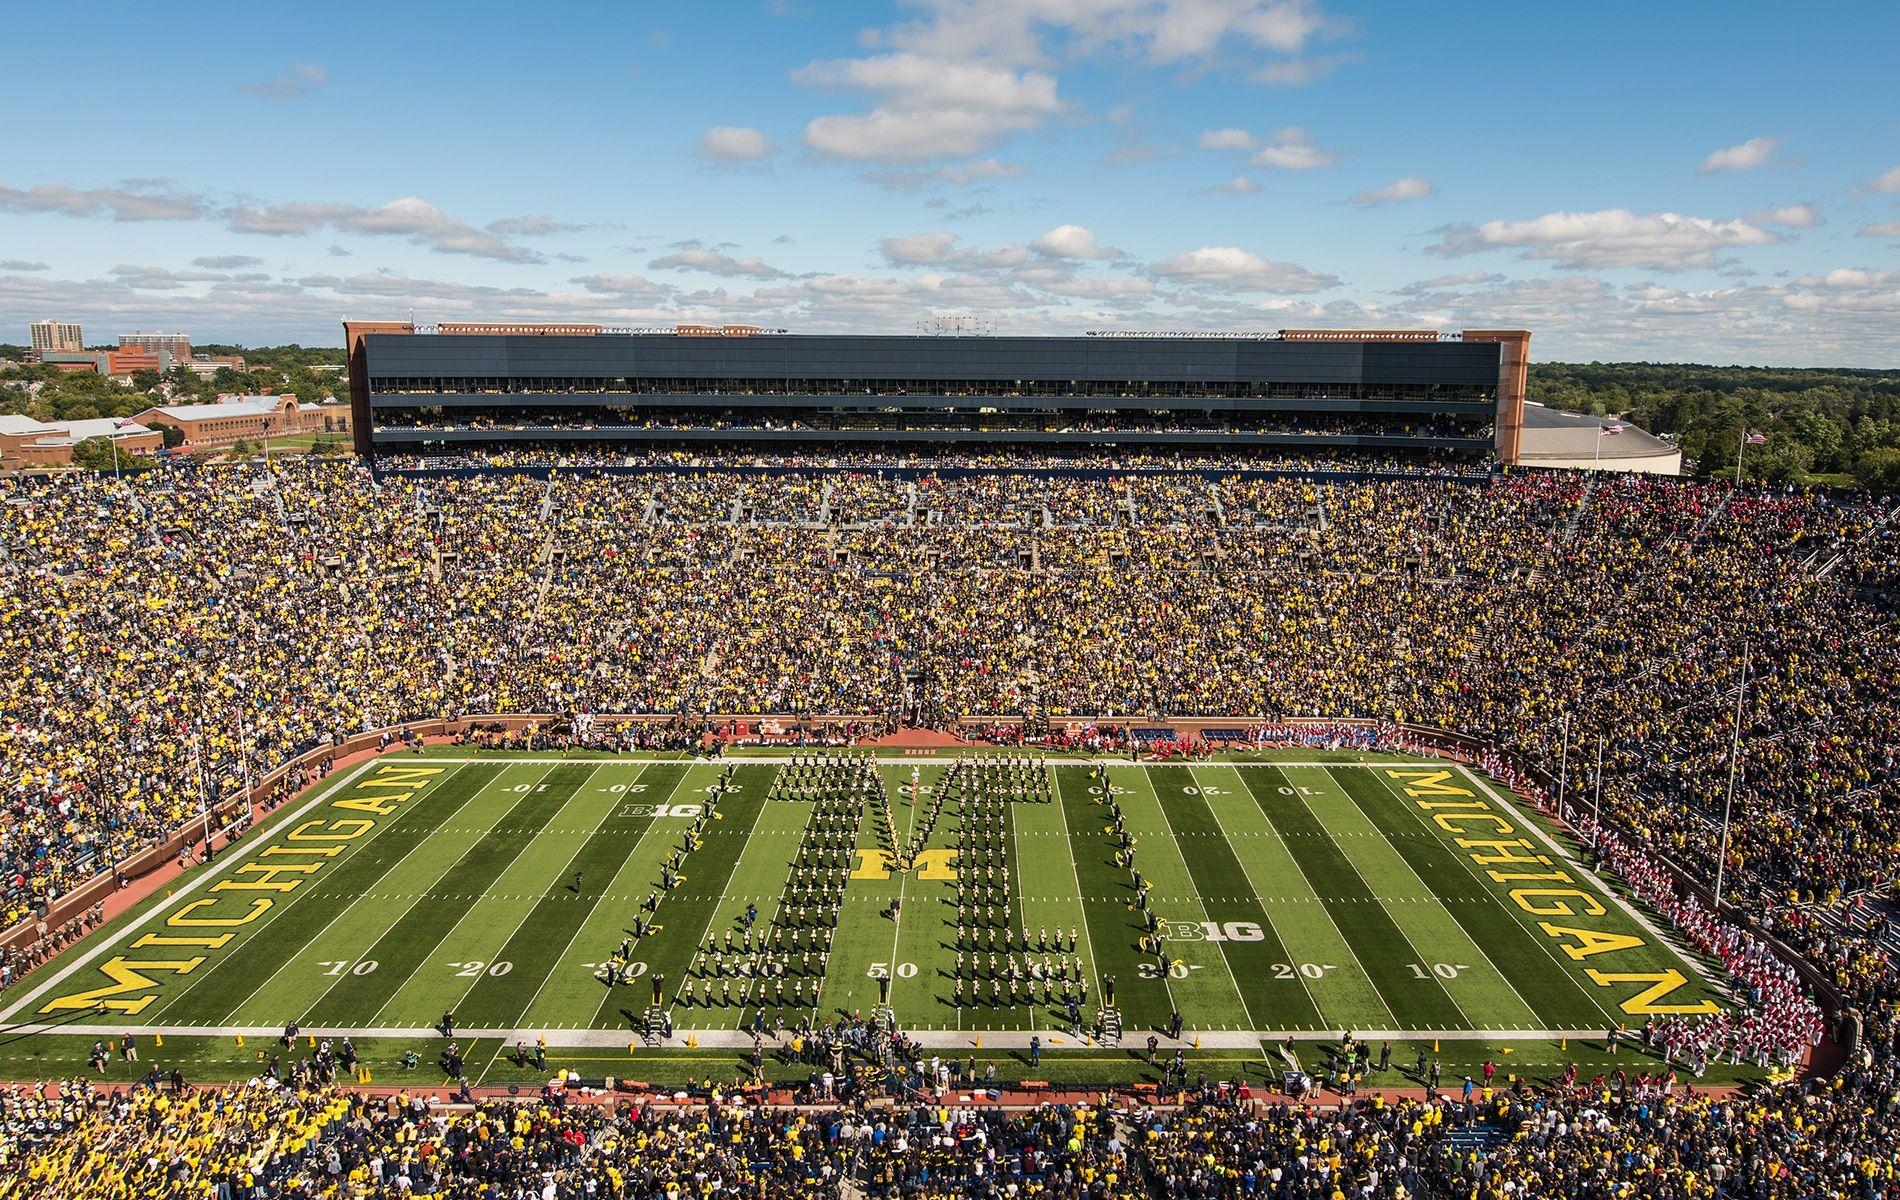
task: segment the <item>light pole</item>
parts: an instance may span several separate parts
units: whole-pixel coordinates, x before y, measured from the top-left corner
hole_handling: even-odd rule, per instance
[[[1600,815],[1602,788],[1602,764],[1605,738],[1600,733],[1596,761],[1594,783],[1593,818],[1592,840],[1591,845],[1593,853],[1598,849],[1601,827]]]
[[[1744,639],[1744,651],[1732,738],[1730,771],[1724,808],[1714,893],[1715,904],[1718,910],[1722,901],[1727,850],[1729,844],[1732,807],[1738,780],[1740,735],[1750,660],[1750,647]]]
[[[1560,774],[1558,804],[1558,811],[1561,816],[1567,813],[1565,798],[1567,791],[1567,765],[1568,743],[1571,719],[1571,715],[1568,711],[1563,715],[1560,760]]]

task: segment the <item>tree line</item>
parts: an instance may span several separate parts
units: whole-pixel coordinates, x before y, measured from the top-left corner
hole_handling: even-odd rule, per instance
[[[1745,477],[1780,482],[1818,482],[1888,491],[1900,490],[1900,371],[1737,367],[1655,363],[1532,363],[1528,398],[1552,407],[1599,416],[1615,415],[1649,432],[1672,437],[1682,449],[1686,470],[1715,477],[1732,477],[1740,440],[1752,432],[1765,435],[1767,443],[1746,450]]]

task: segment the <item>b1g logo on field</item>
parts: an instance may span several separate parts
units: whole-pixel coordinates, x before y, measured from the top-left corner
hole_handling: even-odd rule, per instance
[[[616,818],[679,818],[694,819],[702,814],[702,806],[695,804],[656,805],[646,804],[629,804],[621,806]]]
[[[1250,942],[1264,941],[1265,933],[1261,925],[1250,921],[1214,922],[1164,921],[1160,923],[1160,932],[1164,939],[1171,941]]]

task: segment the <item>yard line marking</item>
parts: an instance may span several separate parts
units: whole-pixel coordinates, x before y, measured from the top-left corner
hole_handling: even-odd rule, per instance
[[[1600,1042],[1605,1031],[1595,1027],[1587,1029],[1354,1029],[1361,1043],[1378,1040],[1522,1043],[1556,1042],[1561,1039]],[[457,1027],[457,1040],[502,1039],[506,1045],[550,1032],[567,1034],[549,1038],[549,1047],[626,1049],[628,1031],[556,1027],[550,1030]],[[986,1048],[1026,1048],[1030,1038],[1048,1031],[1009,1028],[952,1030],[912,1028],[906,1037],[929,1048],[969,1048],[976,1036],[983,1036]],[[1288,1027],[1277,1029],[1201,1031],[1205,1048],[1254,1050],[1260,1041],[1279,1041],[1290,1035],[1300,1042],[1336,1042],[1336,1031]],[[439,1029],[428,1027],[325,1027],[300,1028],[300,1037],[442,1041]],[[676,1041],[693,1034],[706,1049],[751,1049],[751,1033],[723,1027],[681,1027],[674,1028]],[[91,1025],[32,1023],[13,1028],[15,1034],[63,1033],[79,1037],[113,1037],[140,1030],[112,1024]],[[167,1026],[177,1036],[273,1038],[282,1033],[281,1026]],[[1197,1035],[1191,1030],[1181,1039],[1158,1038],[1165,1048],[1191,1048]]]
[[[1189,886],[1194,887],[1194,877],[1179,843],[1172,837],[1172,829],[1158,791],[1147,766],[1140,767],[1143,784],[1154,803],[1166,840],[1175,853]],[[1243,1014],[1251,1015],[1238,981],[1224,952],[1219,952],[1219,958],[1234,990],[1235,1000]],[[1204,921],[1208,915],[1204,904],[1196,898],[1195,905]],[[1172,988],[1168,987],[1171,1011],[1180,1012],[1179,1006],[1175,1005]]]
[[[477,910],[483,897],[478,896],[463,915],[457,919],[429,950],[425,955],[415,960],[414,971],[419,972],[426,968],[433,956]],[[601,767],[595,766],[563,804],[562,811],[581,798],[587,786],[598,773]],[[478,973],[453,1003],[445,1005],[448,1011],[453,1011],[461,1006],[484,976]],[[533,912],[535,905],[530,904],[524,911],[517,923],[497,945],[497,950],[505,948],[509,940]],[[525,854],[540,840],[538,836],[523,844],[515,859],[510,861],[496,877],[497,881]],[[601,820],[595,824],[595,832],[619,806],[621,802],[617,798],[605,808]],[[371,1019],[373,1025],[401,991],[399,987],[378,1009]],[[557,879],[550,882],[556,887],[564,886]],[[645,774],[644,765],[638,774]],[[569,862],[574,857],[570,853]],[[547,979],[544,975],[543,986]]]
[[[706,915],[685,959],[685,964],[681,969],[681,986],[683,986],[685,971],[689,970],[700,945],[704,944],[706,938],[713,928],[713,923],[718,917],[724,896],[706,906]],[[738,854],[734,857],[732,867],[727,876],[728,884],[737,872],[739,862],[744,854],[745,848],[751,841],[763,816],[767,804],[772,803],[770,799],[770,779],[763,791],[767,798],[762,800],[746,833],[745,841],[740,847]],[[742,760],[733,760],[734,765],[748,765]],[[693,767],[711,764],[700,764],[694,763]],[[675,999],[679,993],[676,986]],[[687,774],[691,775],[691,766]],[[776,771],[772,778],[776,779]]]
[[[1290,960],[1295,957],[1286,939],[1280,932],[1264,902],[1255,897],[1251,901],[1261,912],[1269,928],[1273,930],[1276,939],[1287,953]],[[1206,800],[1206,787],[1195,773],[1195,768],[1189,767],[1190,778],[1195,780],[1197,786],[1202,788],[1202,798],[1211,816],[1222,832],[1226,834],[1226,827],[1214,805]],[[1293,972],[1315,1013],[1324,1017],[1325,1010],[1318,1002],[1301,971],[1295,966]],[[1245,863],[1239,863],[1236,855],[1236,860],[1242,871],[1242,877],[1251,883],[1251,875],[1248,871]],[[1251,1010],[1246,1006],[1244,993],[1242,999],[1243,1012],[1251,1014]],[[1220,952],[1225,961],[1224,947]],[[1372,990],[1377,991],[1376,987]]]
[[[1524,1011],[1534,1016],[1538,1015],[1536,1007],[1531,1005],[1501,968],[1484,946],[1453,918],[1453,923],[1460,933],[1490,968],[1506,984],[1520,1004],[1524,1006]],[[1405,857],[1393,848],[1392,853],[1404,870],[1418,883],[1426,898],[1435,897],[1434,891]],[[1400,801],[1402,807],[1411,808],[1405,802],[1406,798],[1394,788],[1386,777],[1382,774],[1374,776],[1380,780],[1385,791]],[[1355,805],[1355,811],[1358,811],[1355,798],[1345,794],[1342,787],[1342,798]],[[1446,907],[1441,898],[1438,902],[1441,909]],[[1450,988],[1446,987],[1446,993],[1450,995]],[[1426,960],[1420,959],[1421,965]],[[1420,902],[1427,902],[1424,898]],[[1448,916],[1450,910],[1446,909]]]
[[[1347,951],[1360,975],[1364,978],[1372,994],[1394,1023],[1398,1024],[1396,1014],[1359,957],[1350,939],[1346,938],[1330,911],[1319,888],[1308,874],[1299,858],[1289,852],[1295,869],[1306,883],[1309,891],[1318,903],[1319,910],[1327,919],[1340,943]],[[1261,809],[1262,815],[1271,825],[1271,817],[1260,797],[1249,789],[1249,794],[1255,804]],[[1282,782],[1288,782],[1285,776],[1282,772]]]
[[[1345,859],[1348,865],[1359,879],[1367,895],[1371,895],[1373,889],[1356,862],[1335,840],[1333,843],[1341,858]],[[1319,824],[1330,840],[1330,832],[1325,830],[1325,825],[1311,802],[1312,798],[1298,791],[1296,785],[1294,799],[1298,800],[1307,810],[1315,822]],[[1409,931],[1388,917],[1389,922],[1405,941],[1414,954],[1418,956],[1417,961],[1426,962],[1430,960],[1420,952],[1418,946],[1412,939]],[[1464,1020],[1469,1024],[1473,1024],[1470,1016],[1449,989],[1444,988],[1441,980],[1438,989],[1444,993],[1460,1016]],[[1281,775],[1282,779],[1291,786],[1292,781],[1282,770]],[[1375,981],[1373,985],[1375,991],[1379,990]],[[1368,979],[1372,978],[1368,971]],[[1388,1012],[1391,1008],[1387,1003]]]
[[[1244,760],[1209,764],[1242,768],[1267,768],[1298,767],[1359,769],[1392,766],[1411,766],[1450,761],[1430,756],[1380,755],[1371,754],[1358,759],[1309,761],[1301,760]],[[702,767],[706,762],[686,759],[655,757],[640,754],[548,757],[484,755],[476,756],[424,755],[428,760],[454,763],[495,762],[509,764],[576,763],[684,762]],[[1067,757],[1045,756],[1044,763],[1049,766],[1074,766],[1147,767],[1185,764],[1154,760],[1133,762],[1123,757]],[[952,760],[947,757],[933,760],[913,757],[868,756],[858,760],[881,766],[949,765]],[[790,766],[795,760],[791,755],[738,755],[719,760],[736,766],[755,765]]]
[[[1099,967],[1089,931],[1086,911],[1081,911],[1079,929],[1083,944],[1087,945],[1087,959],[1089,973],[1094,982],[1093,994],[1099,998],[1103,995]],[[1045,765],[1044,769],[1053,807],[1061,827],[1065,846],[1073,844],[1060,794],[1059,786],[1053,768]],[[1080,891],[1079,873],[1076,867],[1074,852],[1070,852],[1066,857],[1076,892]],[[1076,897],[1074,903],[1079,910],[1082,906],[1082,900]]]
[[[190,897],[192,893],[229,874],[232,864],[243,862],[271,842],[271,837],[253,836],[234,853],[227,852],[220,868],[204,873],[174,891],[167,901],[153,907],[144,916],[98,944],[43,981],[0,1014],[0,1021],[9,1021],[19,1009],[37,1001],[47,992],[137,931],[146,928],[152,919],[165,914]],[[274,819],[272,836],[286,826],[293,825],[315,807],[349,786],[378,763],[386,760],[380,757],[365,762],[326,788],[314,788],[312,797],[293,812]],[[362,841],[365,846],[395,821],[373,829]],[[459,768],[439,782],[445,783],[462,773]]]
[[[710,915],[701,937],[694,942],[680,970],[680,978],[676,983],[674,992],[667,1005],[670,1010],[684,992],[687,981],[695,977],[691,973],[707,937],[711,932],[713,919]],[[731,878],[736,877],[748,851],[752,846],[758,828],[768,806],[778,801],[771,800],[771,786],[777,775],[776,768],[762,789],[767,798],[762,801],[752,829],[734,862]],[[760,915],[764,920],[763,931],[775,928],[776,916],[782,907],[783,891],[776,896],[726,895],[722,900],[738,901],[743,900],[750,904],[771,903],[771,910],[761,910]],[[818,813],[818,805],[813,803],[804,808],[806,820],[800,829],[798,841],[793,844],[792,852],[803,846],[804,840]],[[788,862],[787,888],[794,881],[791,872],[793,864]]]
[[[348,903],[326,924],[298,946],[295,952],[284,956],[283,965],[276,971],[269,974],[236,1006],[225,1015],[227,1020],[236,1015],[273,980],[283,976],[285,972],[291,970],[297,957],[318,941],[343,918],[356,910],[357,906],[363,903],[363,897],[359,896]],[[376,882],[379,883],[417,852],[434,839],[430,836],[422,839],[403,856],[384,870]],[[300,1006],[303,1013],[311,1012],[343,979],[348,977],[346,972],[328,985],[314,998]],[[472,803],[508,773],[501,770],[482,788],[468,798],[464,805]],[[551,764],[536,783],[543,782],[553,768]],[[438,876],[438,881],[447,877],[448,871],[453,870],[454,863]],[[375,946],[373,942],[358,953],[366,953]],[[456,860],[458,864],[468,851]]]
[[[576,926],[574,931],[548,971],[543,977],[534,992],[516,1015],[515,1020],[519,1024],[525,1021],[534,1004],[551,979],[562,969],[568,956],[572,951],[581,934],[585,930],[588,920],[599,907],[600,901],[596,903]],[[638,860],[639,849],[649,837],[660,831],[661,821],[656,818],[650,821],[648,827],[636,841],[632,850],[622,864],[622,869]],[[620,807],[622,800],[617,798],[609,807],[606,814],[596,824],[593,832],[589,836],[589,840],[598,834],[600,828]],[[683,772],[661,802],[671,804],[691,769],[687,772]],[[501,946],[505,947],[533,911],[531,907],[507,938],[502,939]],[[648,763],[626,782],[633,783],[643,778],[652,763]],[[580,846],[576,847],[574,855],[570,855],[570,861],[585,849],[585,842]],[[614,880],[618,879],[620,871],[616,870]],[[469,991],[472,991],[475,984],[471,983]],[[604,892],[600,900],[607,899]],[[587,781],[591,784],[592,774]],[[599,774],[596,766],[594,774]],[[466,1000],[467,992],[462,999]],[[670,829],[667,834],[670,838]],[[608,992],[611,996],[611,987]],[[658,916],[657,912],[653,915]]]

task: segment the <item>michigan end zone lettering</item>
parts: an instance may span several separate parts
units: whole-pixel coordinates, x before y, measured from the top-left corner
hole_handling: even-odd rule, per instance
[[[1645,984],[1635,996],[1619,1001],[1619,1010],[1633,1016],[1714,1014],[1720,1007],[1708,999],[1682,1004],[1667,1003],[1667,999],[1690,982],[1680,971],[1617,972],[1600,970],[1595,964],[1598,956],[1642,949],[1647,944],[1641,936],[1593,926],[1593,920],[1609,912],[1596,893],[1577,886],[1579,881],[1526,838],[1516,822],[1470,791],[1451,783],[1451,771],[1430,769],[1389,769],[1385,771],[1445,835],[1522,911],[1543,918],[1534,923],[1571,962],[1593,962],[1582,972],[1597,988]]]
[[[164,933],[146,933],[97,967],[109,982],[92,990],[52,999],[39,1010],[41,1015],[82,1010],[106,1010],[137,1016],[157,998],[162,976],[190,975],[208,960],[208,955],[191,951],[219,951],[235,938],[234,930],[250,924],[271,910],[279,897],[294,892],[315,878],[349,846],[397,813],[446,767],[385,763],[323,806],[326,814],[297,823],[278,844],[270,846],[207,889],[206,896],[181,905],[164,920]]]

